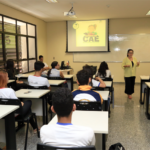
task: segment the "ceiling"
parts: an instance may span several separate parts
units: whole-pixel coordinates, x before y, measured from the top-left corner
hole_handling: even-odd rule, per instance
[[[7,5],[14,8],[32,15],[37,17],[47,22],[55,21],[72,20],[84,20],[101,19],[122,18],[131,18],[142,17],[146,17],[146,13],[150,10],[150,0],[58,0],[58,3],[49,3],[45,1],[47,0],[0,0],[0,3]],[[64,17],[63,13],[70,10],[72,1],[73,3],[74,1],[74,9],[76,13],[77,18],[73,19],[68,17]]]

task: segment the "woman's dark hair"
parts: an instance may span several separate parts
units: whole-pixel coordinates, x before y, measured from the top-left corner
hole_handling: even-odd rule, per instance
[[[47,74],[48,77],[51,73],[51,70],[55,68],[58,64],[58,62],[57,61],[53,61],[51,64],[52,69],[49,70]]]
[[[106,77],[106,70],[110,69],[108,67],[108,65],[104,60],[100,65],[98,72],[99,76],[103,75],[101,76]]]
[[[10,73],[12,78],[12,75],[14,77],[15,76],[14,73],[14,63],[13,59],[8,59],[6,62],[6,67],[5,68],[8,73],[8,74],[10,78]]]
[[[132,49],[128,49],[127,54],[127,56],[128,58],[128,54],[130,51],[134,52],[134,50]]]
[[[52,100],[52,104],[56,113],[59,117],[68,117],[72,111],[74,102],[73,101],[73,96],[71,91],[67,88],[59,88],[53,93]]]

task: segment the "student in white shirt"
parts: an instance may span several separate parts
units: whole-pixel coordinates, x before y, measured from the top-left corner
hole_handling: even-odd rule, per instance
[[[40,60],[43,64],[44,62],[44,65],[42,75],[45,76],[46,76],[48,71],[50,68],[47,64],[47,62],[46,64],[43,60],[43,56],[41,54],[39,57],[39,62]]]
[[[103,79],[107,78],[111,78],[111,73],[108,67],[108,65],[104,60],[100,65],[100,66],[96,74],[96,77],[99,77]]]
[[[73,101],[73,96],[71,92],[68,88],[58,88],[54,93],[52,98],[52,102],[53,106],[51,108],[52,111],[57,114],[58,120],[57,124],[51,125],[45,125],[41,128],[40,135],[42,143],[52,145],[50,146],[65,147],[80,147],[84,146],[95,145],[95,137],[94,133],[92,129],[88,127],[84,127],[75,125],[74,126],[71,122],[73,110],[74,111],[76,110],[76,106]]]
[[[28,78],[29,85],[31,86],[38,87],[43,86],[47,86],[47,87],[50,91],[51,88],[49,82],[47,78],[41,77],[41,75],[43,71],[44,64],[42,62],[38,61],[36,62],[35,62],[34,66],[35,70],[35,74],[34,75],[30,75]]]
[[[64,76],[62,72],[57,69],[60,69],[60,66],[58,62],[57,61],[53,61],[51,65],[52,69],[49,70],[47,76],[50,77],[59,77],[64,78]]]
[[[4,71],[0,71],[0,98],[16,99],[18,99],[15,94],[15,91],[13,89],[9,88],[7,88],[7,84],[9,79],[8,77],[8,73]],[[24,116],[30,112],[31,112],[31,108],[32,102],[29,100],[28,100],[24,102],[21,102],[22,106],[22,110],[23,116]],[[30,120],[30,123],[34,131],[35,134],[37,131],[37,125],[32,117]],[[19,117],[21,116],[16,116]]]
[[[95,81],[93,78],[93,72],[92,68],[88,65],[84,65],[86,66],[83,66],[83,70],[87,71],[90,75],[91,79],[91,81],[90,85],[93,87],[98,87],[105,88],[106,86],[106,85],[103,80],[99,77],[97,77]],[[96,81],[97,80],[99,81]]]

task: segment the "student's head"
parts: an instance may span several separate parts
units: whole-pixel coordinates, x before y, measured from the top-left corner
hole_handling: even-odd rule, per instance
[[[67,88],[59,88],[53,93],[52,100],[52,105],[51,110],[58,115],[58,118],[63,117],[70,117],[71,114],[72,116],[72,112],[76,110],[76,106],[73,101],[73,96],[71,91]]]
[[[5,71],[0,71],[0,88],[6,87],[9,79],[8,77],[8,73]]]
[[[108,64],[104,61],[100,64],[99,68],[98,73],[104,77],[106,76],[106,70],[110,69],[108,68]]]
[[[78,72],[76,76],[77,76],[77,84],[80,85],[87,85],[91,82],[91,78],[89,73],[85,70],[82,70]]]
[[[40,61],[38,61],[34,63],[35,72],[36,71],[41,71],[42,72],[45,65],[43,65],[45,64]]]
[[[133,49],[128,49],[127,53],[127,57],[132,57],[134,52]]]
[[[15,66],[14,63],[15,62],[11,59],[8,59],[6,62],[6,69],[8,69],[13,70]]]
[[[51,66],[54,70],[55,67],[55,69],[59,69],[60,67],[59,63],[57,61],[53,61],[51,65]]]
[[[43,62],[43,56],[41,54],[39,57],[39,61]]]
[[[91,66],[87,65],[85,65],[84,67],[83,65],[83,70],[87,71],[92,79],[93,77],[93,70]]]

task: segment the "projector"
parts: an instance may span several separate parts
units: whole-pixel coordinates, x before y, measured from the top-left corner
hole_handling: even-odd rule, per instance
[[[72,16],[76,15],[76,13],[72,11],[73,12],[64,12],[64,16]]]
[[[74,15],[76,15],[75,11],[73,9],[73,4],[72,2],[72,7],[68,12],[64,12],[64,16],[66,16],[72,18],[78,18]]]

